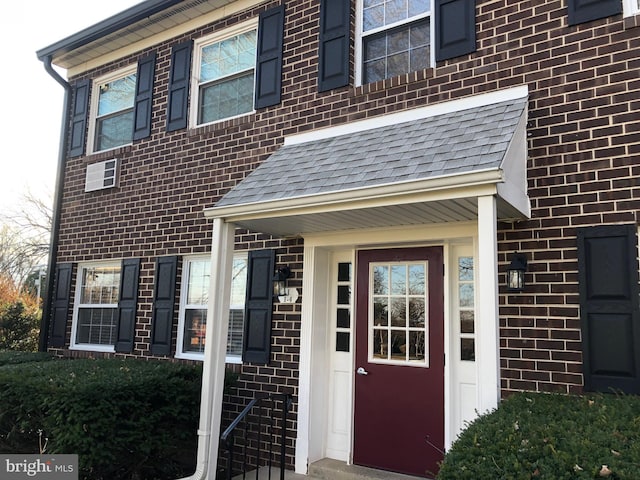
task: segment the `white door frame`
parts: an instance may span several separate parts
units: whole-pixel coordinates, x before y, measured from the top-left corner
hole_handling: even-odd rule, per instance
[[[473,244],[478,262],[478,276],[481,280],[478,286],[478,330],[488,329],[483,335],[479,335],[476,353],[476,365],[479,380],[477,404],[479,412],[496,407],[499,399],[498,381],[499,377],[497,297],[497,265],[495,261],[497,254],[497,222],[494,196],[478,198],[479,222],[466,222],[393,228],[324,233],[305,237],[304,252],[301,323],[298,407],[298,422],[295,459],[295,473],[306,474],[309,464],[326,457],[326,427],[328,407],[326,393],[329,382],[327,365],[330,361],[328,345],[328,296],[327,285],[331,285],[329,260],[331,250],[389,247],[403,247],[430,244],[444,246],[445,265],[449,265],[448,245],[452,242],[462,242]],[[449,447],[456,435],[451,425],[451,361],[447,361],[445,367],[445,446]],[[449,360],[450,331],[450,302],[448,274],[445,274],[445,354]]]

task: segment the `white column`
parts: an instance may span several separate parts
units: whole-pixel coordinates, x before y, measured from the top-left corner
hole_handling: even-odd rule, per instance
[[[231,223],[225,223],[223,219],[214,218],[209,296],[206,331],[206,344],[203,368],[200,415],[198,435],[197,469],[192,479],[215,479],[216,475],[224,385],[228,321],[235,226]]]
[[[500,383],[499,346],[498,284],[497,249],[497,221],[496,198],[492,196],[483,196],[478,198],[478,275],[477,296],[478,306],[477,310],[478,316],[476,328],[477,329],[476,362],[478,377],[478,405],[480,414],[497,407],[499,399]]]
[[[313,321],[313,297],[312,293],[314,282],[314,257],[315,249],[305,245],[303,259],[303,270],[304,274],[302,288],[303,293],[301,315],[300,350],[298,390],[297,434],[295,456],[295,473],[306,475],[308,466],[310,442],[311,416],[311,404],[312,376],[311,372]]]

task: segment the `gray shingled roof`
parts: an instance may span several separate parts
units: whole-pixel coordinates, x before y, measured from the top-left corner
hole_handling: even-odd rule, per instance
[[[526,97],[494,104],[363,131],[309,142],[282,146],[241,182],[219,200],[216,206],[229,206],[283,199],[446,176],[500,168],[506,152],[526,105]]]

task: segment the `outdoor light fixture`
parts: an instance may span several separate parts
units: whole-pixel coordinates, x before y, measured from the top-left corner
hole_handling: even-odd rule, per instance
[[[291,271],[289,266],[282,266],[276,270],[275,276],[273,278],[274,292],[274,296],[278,296],[278,297],[287,295],[287,280],[291,275]]]
[[[507,288],[509,292],[521,292],[524,290],[525,282],[525,274],[527,267],[527,260],[526,255],[522,253],[514,252],[511,258],[510,264],[507,270]]]

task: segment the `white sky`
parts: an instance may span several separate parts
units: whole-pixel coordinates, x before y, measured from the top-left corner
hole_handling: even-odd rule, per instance
[[[98,2],[83,0],[19,0],[4,2],[0,19],[0,44],[4,45],[3,64],[0,76],[0,163],[0,214],[17,210],[25,192],[29,190],[38,197],[53,197],[57,165],[64,93],[62,87],[45,71],[43,63],[38,60],[35,52],[134,5],[141,0],[110,0],[106,2]],[[62,71],[62,76],[66,79],[66,72]]]

